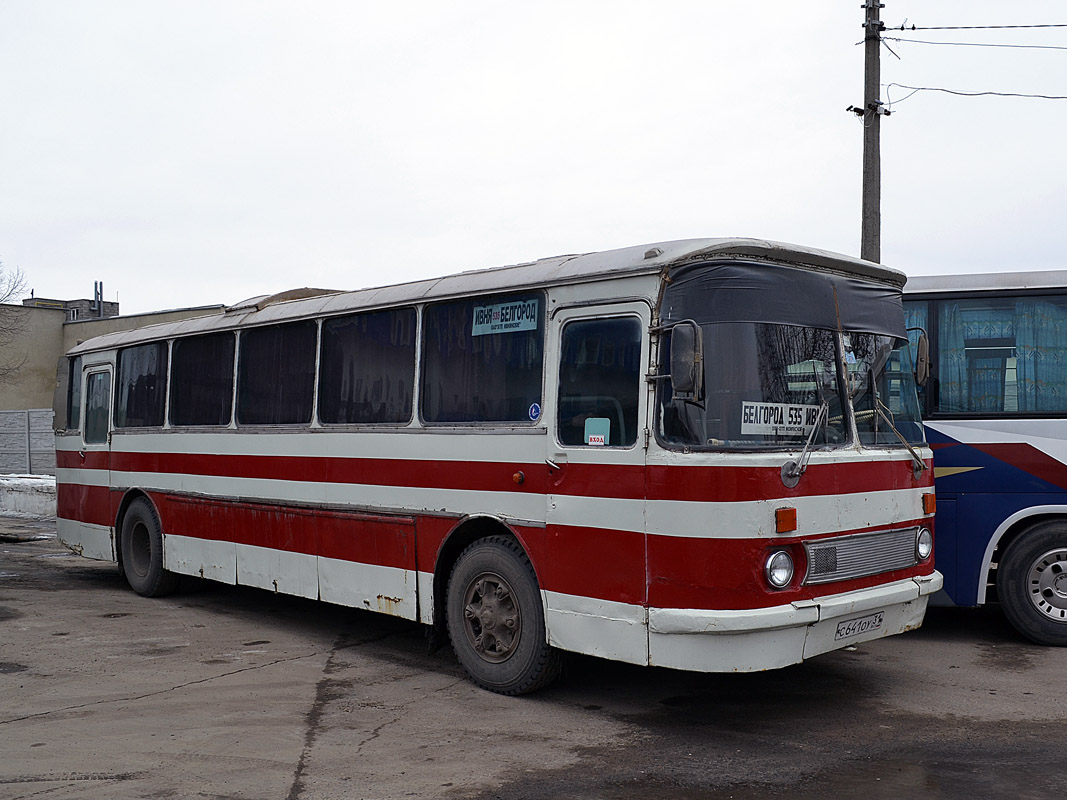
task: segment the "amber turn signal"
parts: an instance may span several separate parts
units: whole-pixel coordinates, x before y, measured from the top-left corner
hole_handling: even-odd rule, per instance
[[[524,473],[521,471],[517,471],[519,472],[514,473],[513,478],[514,483],[518,484],[522,484],[525,479]]]
[[[775,509],[775,524],[777,533],[785,533],[797,530],[797,513],[796,508],[789,507]]]
[[[922,495],[922,506],[924,514],[934,514],[936,510],[936,495],[933,493],[928,493]]]

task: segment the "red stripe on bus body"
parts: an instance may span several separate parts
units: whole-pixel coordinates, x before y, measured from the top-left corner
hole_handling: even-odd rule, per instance
[[[646,595],[645,536],[641,532],[559,525],[550,525],[547,529],[547,536],[545,561],[540,571],[543,588],[553,592],[644,606]]]
[[[273,456],[154,453],[113,453],[111,469],[123,472],[184,474],[210,477],[228,477],[328,483],[492,491],[517,491],[521,485],[514,480],[517,473],[522,473],[522,490],[543,493],[547,484],[547,465],[500,462],[337,458],[306,456]]]
[[[57,518],[110,527],[114,520],[111,511],[110,489],[105,486],[93,486],[73,483],[59,482],[57,486]]]
[[[499,491],[598,497],[707,502],[747,501],[911,489],[932,485],[932,469],[915,481],[910,461],[882,461],[811,465],[795,489],[786,489],[781,480],[781,467],[763,467],[567,464],[557,471],[542,463],[379,459],[156,453],[112,453],[111,467],[113,471],[227,477],[473,491]]]
[[[415,518],[309,508],[275,504],[213,499],[151,492],[165,533],[217,541],[225,541],[283,551],[409,570],[416,569],[414,544]]]
[[[932,469],[925,470],[918,482],[914,477],[911,460],[905,461],[842,462],[831,464],[810,465],[795,488],[789,489],[782,484],[781,466],[767,468],[761,467],[699,466],[688,467],[648,465],[648,498],[658,500],[720,502],[786,499],[796,497],[870,493],[874,491],[908,490],[933,485]]]
[[[971,447],[1048,483],[1061,488],[1067,488],[1067,464],[1027,443],[966,443]]]
[[[109,451],[93,450],[82,451],[56,450],[56,468],[75,469],[92,469],[105,470],[109,469],[110,455]]]

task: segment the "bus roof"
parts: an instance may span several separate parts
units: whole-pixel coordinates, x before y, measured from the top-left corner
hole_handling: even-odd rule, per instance
[[[584,254],[562,255],[514,265],[462,272],[432,279],[351,291],[329,292],[309,290],[310,296],[282,300],[277,296],[259,296],[215,314],[101,335],[84,341],[69,351],[73,355],[155,340],[347,312],[488,293],[521,290],[661,272],[678,264],[709,257],[761,258],[784,264],[830,270],[903,287],[906,276],[894,269],[833,252],[766,240],[742,238],[708,238],[670,241]]]
[[[905,287],[905,294],[986,291],[1022,291],[1036,289],[1067,289],[1067,270],[1048,270],[1046,271],[1028,271],[958,274],[909,277]]]

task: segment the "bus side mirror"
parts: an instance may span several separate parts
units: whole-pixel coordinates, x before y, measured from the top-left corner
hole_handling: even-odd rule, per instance
[[[674,400],[685,400],[698,402],[703,399],[703,339],[701,327],[691,320],[685,320],[678,323],[671,328],[670,357],[670,374],[672,383]]]
[[[915,379],[918,386],[925,386],[930,374],[929,345],[929,340],[926,332],[920,329],[920,334],[916,348],[915,373]]]

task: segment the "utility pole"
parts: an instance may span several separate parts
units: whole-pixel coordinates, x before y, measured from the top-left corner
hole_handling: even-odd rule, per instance
[[[866,12],[865,23],[865,56],[864,99],[862,109],[853,109],[862,118],[864,127],[863,152],[861,258],[876,263],[881,261],[880,248],[880,120],[885,111],[880,100],[880,60],[881,32],[885,28],[880,19],[880,10],[885,6],[877,0],[865,0],[863,7]]]

